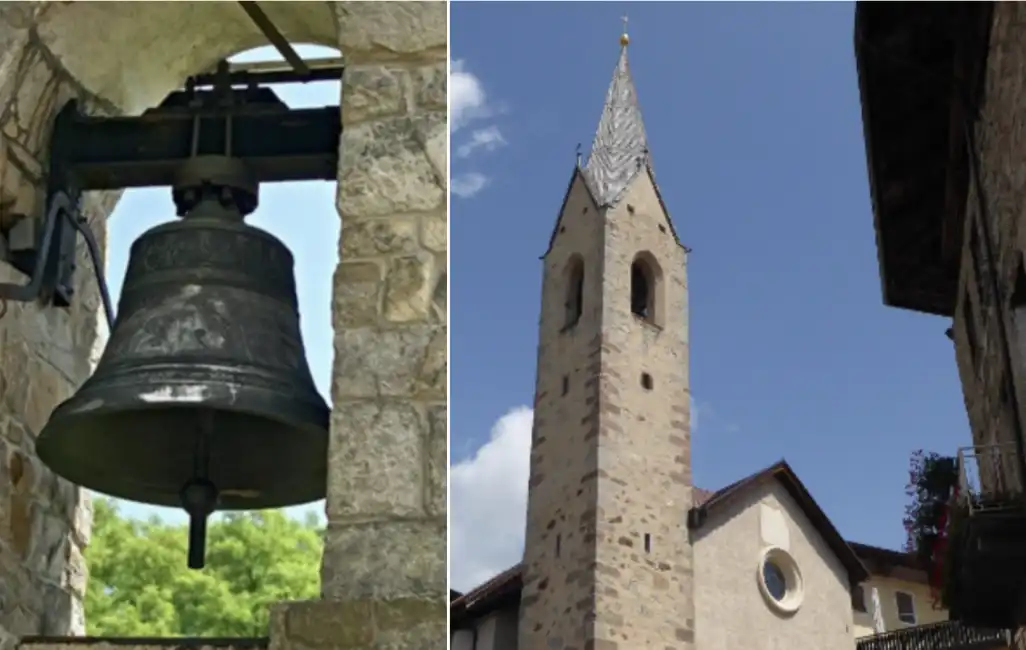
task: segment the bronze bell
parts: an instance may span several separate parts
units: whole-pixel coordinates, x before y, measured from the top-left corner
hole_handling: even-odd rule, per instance
[[[301,338],[292,256],[282,241],[242,221],[255,206],[256,186],[247,187],[229,158],[196,162],[175,190],[181,219],[152,228],[134,242],[110,339],[94,373],[71,398],[58,406],[37,439],[38,456],[56,473],[77,484],[116,497],[152,504],[184,507],[192,517],[189,566],[202,567],[206,517],[214,510],[278,508],[317,500],[325,496],[329,408],[314,387]]]

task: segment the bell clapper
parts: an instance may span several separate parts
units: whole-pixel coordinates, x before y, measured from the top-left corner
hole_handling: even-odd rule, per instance
[[[202,569],[205,565],[205,553],[207,521],[216,508],[219,495],[217,487],[208,479],[210,455],[209,439],[212,434],[212,412],[204,412],[201,416],[201,423],[197,431],[193,478],[184,485],[181,491],[182,508],[190,515],[188,551],[188,565],[190,569]]]

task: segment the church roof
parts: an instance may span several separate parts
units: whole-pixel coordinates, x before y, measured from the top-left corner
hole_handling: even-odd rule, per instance
[[[588,160],[583,169],[593,195],[599,205],[613,204],[635,176],[646,167],[650,167],[650,154],[637,94],[629,66],[626,39],[621,41],[619,58],[607,94]]]
[[[874,574],[889,573],[889,566],[906,566],[911,569],[917,566],[910,554],[845,541],[805,488],[786,461],[782,460],[716,491],[705,490],[697,487],[693,489],[693,506],[687,517],[689,529],[700,528],[711,514],[745,494],[752,488],[772,480],[779,481],[789,493],[847,570],[850,583],[855,585],[870,577],[864,559],[872,564]],[[454,627],[462,621],[475,619],[487,613],[518,602],[523,580],[522,565],[518,563],[450,602],[451,620]],[[925,580],[925,574],[916,575]]]

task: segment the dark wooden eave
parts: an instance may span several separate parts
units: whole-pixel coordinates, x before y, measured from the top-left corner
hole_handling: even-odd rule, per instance
[[[954,312],[965,209],[969,185],[968,160],[964,136],[965,122],[981,95],[993,9],[992,2],[857,2],[855,20],[855,45],[868,169],[884,302],[889,305],[948,317]]]
[[[849,546],[862,561],[871,575],[881,577],[890,577],[907,582],[912,582],[927,585],[929,581],[928,569],[913,553],[882,548],[856,542],[848,541]]]

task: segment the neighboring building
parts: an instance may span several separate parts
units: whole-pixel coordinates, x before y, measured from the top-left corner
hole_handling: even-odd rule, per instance
[[[697,646],[703,650],[735,646],[797,648],[829,647],[868,650],[1002,650],[1009,647],[1008,633],[998,630],[973,630],[948,620],[947,611],[936,607],[926,572],[909,553],[849,542],[844,551],[837,533],[784,461],[717,492],[694,489],[696,505],[687,518],[694,539]],[[457,594],[451,605],[452,650],[518,650],[517,630],[524,568],[518,564],[465,594]],[[766,547],[768,538],[787,547],[801,576],[801,589],[794,601],[803,612],[790,619],[780,616],[765,576],[759,580],[751,558],[766,555],[751,550]],[[869,576],[850,591],[851,631],[841,638],[830,633],[830,620],[847,620],[840,613],[845,607],[830,598],[838,556],[851,563],[854,554]],[[822,592],[814,609],[803,607],[806,596]],[[781,552],[775,550],[773,560],[782,560]],[[778,562],[786,570],[790,559]]]
[[[948,620],[946,610],[936,608],[926,572],[910,554],[843,540],[787,464],[783,461],[716,492],[694,488],[695,506],[685,518],[692,537],[695,562],[695,648],[715,650],[737,647],[881,650],[1004,650],[1010,647],[1008,633],[1001,630],[974,630]],[[530,648],[518,640],[518,624],[522,611],[523,566],[519,564],[451,601],[452,650],[514,650]],[[849,570],[866,572],[862,581],[848,590]],[[563,613],[571,616],[576,608],[563,608]]]
[[[1026,500],[1023,489],[1026,388],[1026,247],[1023,205],[1026,200],[1026,92],[1026,4],[989,2],[913,3],[858,3],[855,40],[871,192],[885,304],[953,319],[950,335],[972,434],[972,447],[958,451],[962,473],[956,515],[964,518],[949,566],[957,567],[947,594],[953,617],[970,624],[994,627],[1026,625]],[[955,455],[956,449],[935,451]]]
[[[854,589],[852,596],[857,650],[1007,650],[1010,646],[1010,632],[1003,630],[979,629],[970,628],[948,618],[948,612],[936,605],[936,595],[930,586],[927,572],[911,554],[857,543],[848,543],[869,570],[870,577]]]
[[[857,543],[848,542],[869,570],[870,578],[856,587],[852,595],[856,637],[866,637],[877,633],[875,617],[882,623],[884,632],[948,621],[947,611],[936,607],[934,594],[930,587],[927,572],[911,554]],[[879,611],[874,611],[873,589],[878,593],[875,602],[879,604]]]
[[[680,631],[661,641],[649,630],[649,640],[635,647],[652,648],[683,647],[684,630],[692,630],[695,638],[687,645],[705,650],[736,648],[853,649],[855,637],[850,587],[867,577],[866,568],[829,521],[785,462],[780,462],[714,493],[695,489],[695,507],[678,515],[682,537],[690,538],[694,556],[693,570],[687,574],[695,592],[693,620],[681,622]],[[512,650],[554,646],[531,643],[523,628],[545,618],[524,605],[530,594],[524,587],[525,570],[520,564],[451,603],[452,650]],[[631,623],[641,631],[672,597],[671,584],[681,579],[659,557],[656,538],[646,533],[609,540],[626,551],[626,559],[650,569],[627,586],[632,590],[613,594],[615,587],[602,587],[608,597],[630,600],[643,616]],[[632,634],[615,632],[616,614],[594,615],[592,600],[558,602],[552,596],[553,615],[606,634],[605,643],[548,637],[561,642],[560,648],[612,648],[617,644],[631,645]],[[631,568],[625,564],[599,566],[577,579],[598,581],[602,574],[617,578]],[[537,592],[559,593],[558,584],[538,585]],[[666,596],[641,597],[647,592]]]
[[[687,250],[677,237],[654,178],[650,152],[627,59],[626,34],[587,164],[575,166],[545,255],[524,561],[450,602],[452,650],[855,650],[857,637],[860,650],[983,650],[1004,645],[1005,633],[969,633],[932,610],[925,575],[905,555],[846,542],[784,460],[715,492],[694,488],[691,473]],[[881,599],[895,601],[892,613],[883,605],[881,627],[853,608],[853,597],[875,586]]]

